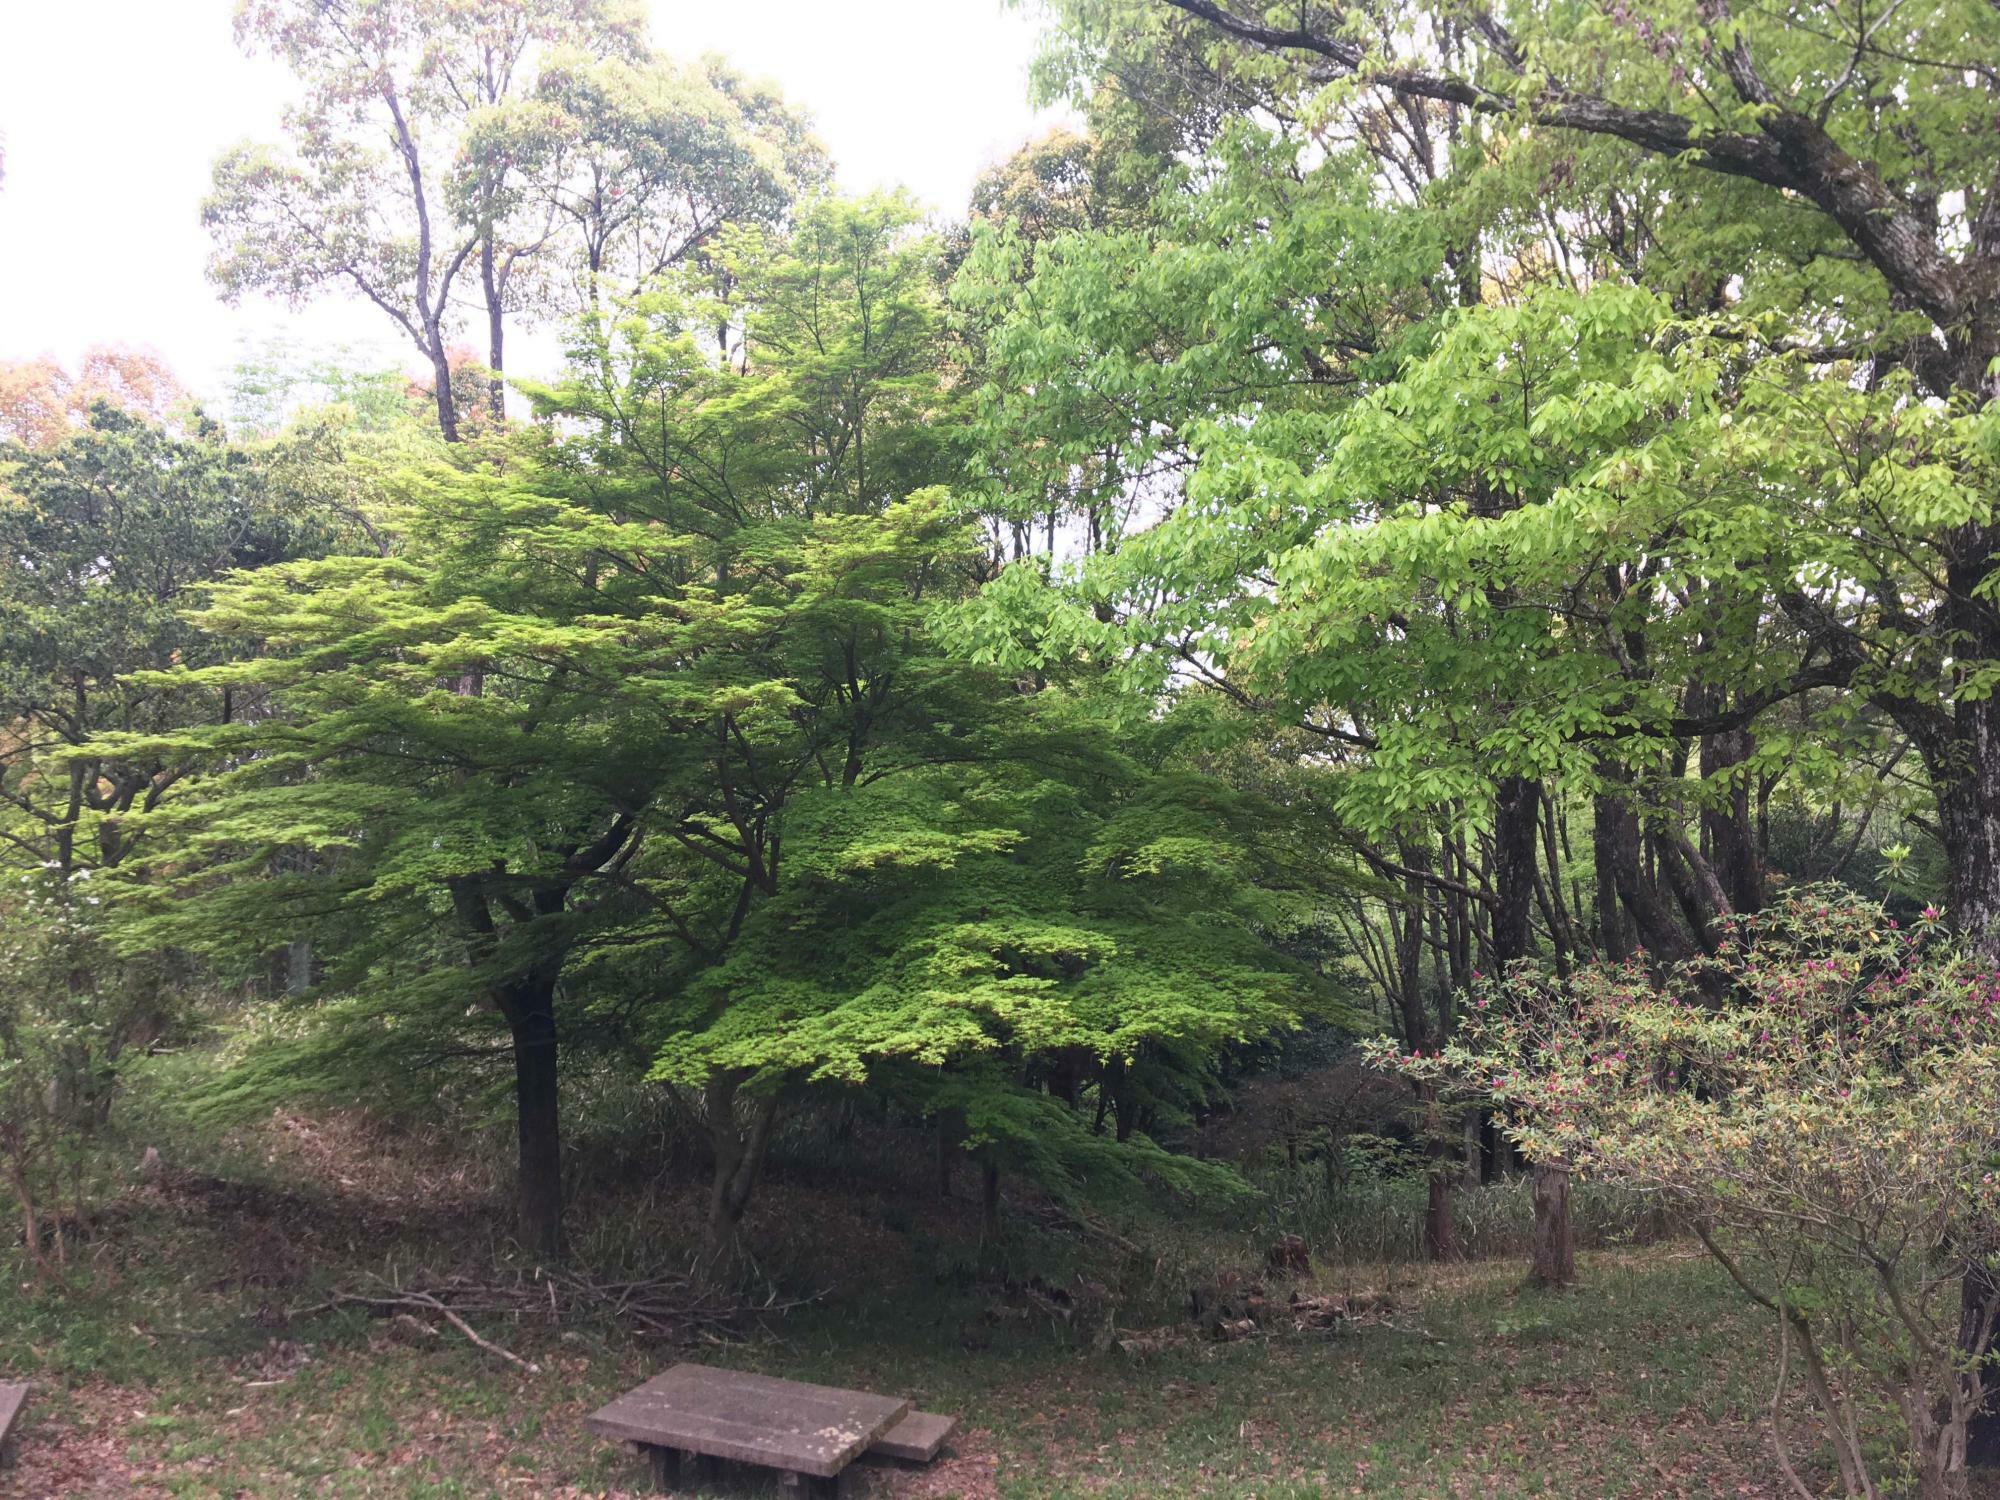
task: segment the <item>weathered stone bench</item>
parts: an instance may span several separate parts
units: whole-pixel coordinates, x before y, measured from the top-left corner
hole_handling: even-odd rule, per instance
[[[0,1382],[0,1468],[12,1467],[15,1457],[16,1428],[30,1389],[27,1384]]]
[[[680,1363],[586,1417],[586,1428],[601,1436],[634,1444],[651,1458],[654,1482],[662,1488],[683,1482],[692,1461],[723,1460],[775,1469],[789,1488],[802,1495],[837,1495],[839,1475],[859,1456],[874,1449],[892,1456],[933,1457],[956,1423],[954,1419],[915,1414],[925,1420],[914,1426],[909,1400],[690,1364]]]
[[[907,1463],[926,1464],[934,1459],[957,1428],[958,1418],[939,1414],[912,1411],[875,1441],[867,1451],[866,1457],[893,1459]]]

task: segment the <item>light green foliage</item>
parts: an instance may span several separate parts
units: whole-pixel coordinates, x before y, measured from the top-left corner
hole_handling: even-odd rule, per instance
[[[490,220],[516,241],[531,242],[555,224],[563,234],[553,255],[536,248],[545,265],[524,264],[522,299],[531,306],[599,309],[605,299],[637,294],[657,275],[698,255],[725,224],[778,226],[796,199],[825,184],[830,169],[804,118],[769,86],[746,78],[717,57],[690,66],[662,58],[601,57],[573,48],[557,52],[541,67],[532,95],[487,109],[470,119],[454,189],[461,213]]]
[[[167,749],[130,756],[82,752],[100,733],[165,731],[214,722],[242,708],[191,682],[141,684],[131,673],[215,661],[223,649],[183,617],[203,586],[236,568],[259,565],[312,541],[311,528],[273,515],[254,462],[206,426],[185,437],[101,406],[90,427],[49,448],[0,450],[0,796],[0,837],[7,866],[50,866],[64,876],[81,867],[117,865],[130,851],[133,836],[122,820],[153,808],[169,795],[187,766]]]
[[[46,447],[0,450],[0,933],[0,1173],[24,1216],[30,1255],[43,1252],[33,1222],[62,1194],[82,1214],[88,1140],[106,1121],[128,1063],[145,1045],[171,1032],[201,978],[169,951],[119,951],[106,939],[119,880],[142,884],[158,877],[157,851],[143,833],[146,818],[171,807],[199,759],[178,737],[263,709],[256,695],[234,696],[184,679],[141,681],[138,674],[219,663],[231,650],[184,617],[207,585],[231,572],[321,544],[318,522],[284,513],[264,468],[199,417],[180,435],[100,403],[87,426]],[[145,738],[146,748],[108,749],[99,740],[117,734]]]
[[[548,424],[461,464],[436,458],[397,481],[380,523],[391,548],[266,567],[218,587],[195,623],[244,657],[143,679],[157,687],[258,695],[271,709],[248,722],[119,744],[207,757],[197,797],[148,826],[174,848],[178,881],[133,894],[150,908],[128,939],[223,946],[309,931],[329,959],[321,1024],[250,1054],[219,1095],[244,1108],[283,1084],[373,1077],[419,1054],[488,1046],[497,1017],[511,1028],[518,1065],[534,1028],[646,1056],[663,1079],[715,1092],[711,1129],[726,1142],[736,1099],[971,1063],[1006,1092],[1041,1058],[1157,1059],[1161,1097],[1200,1092],[1219,1053],[1292,1024],[1318,985],[1272,950],[1301,882],[1262,856],[1261,829],[1281,821],[1174,765],[1170,738],[1136,759],[1093,742],[1094,705],[1030,692],[945,650],[931,622],[975,581],[979,561],[942,478],[955,464],[933,268],[937,251],[900,200],[816,204],[787,239],[738,231],[717,252],[734,289],[726,306],[695,276],[660,282],[606,324],[585,323],[569,379],[533,393]],[[718,316],[742,328],[743,359],[717,361],[699,335]]]
[[[1939,786],[1959,782],[1954,722],[1991,690],[1985,649],[1937,623],[1940,604],[1977,611],[1982,565],[1965,553],[1971,530],[1990,524],[1992,421],[1982,406],[1924,399],[1922,379],[1828,344],[1816,303],[1780,316],[1801,291],[1776,259],[1757,260],[1738,297],[1689,309],[1675,278],[1738,190],[1703,186],[1664,214],[1647,262],[1558,269],[1535,223],[1513,219],[1523,162],[1462,163],[1414,202],[1384,198],[1377,157],[1236,127],[1212,142],[1201,174],[1162,195],[1150,226],[1058,236],[1034,251],[1002,232],[982,235],[953,292],[990,351],[980,433],[996,509],[1028,534],[1045,517],[1046,544],[1000,577],[967,621],[971,649],[1023,671],[1075,660],[1107,664],[1145,690],[1208,678],[1335,743],[1348,767],[1338,808],[1347,824],[1381,840],[1438,816],[1486,821],[1497,777],[1636,798],[1642,808],[1725,801],[1752,775],[1838,802],[1863,751],[1885,759],[1888,721],[1916,739]],[[1755,753],[1690,789],[1680,771],[1689,737],[1755,723]],[[1469,288],[1454,242],[1472,205],[1492,216],[1512,262]]]
[[[1055,692],[1003,702],[988,714],[966,762],[938,772],[919,767],[794,802],[783,824],[788,883],[748,924],[731,957],[691,986],[683,1003],[713,1019],[668,1041],[657,1065],[662,1077],[695,1083],[717,1068],[742,1072],[768,1088],[789,1080],[860,1083],[877,1073],[924,1109],[957,1108],[986,1087],[1013,1092],[1004,1075],[1049,1059],[1071,1059],[1091,1072],[1142,1061],[1161,1097],[1184,1107],[1214,1086],[1213,1064],[1230,1049],[1287,1030],[1303,1016],[1346,1014],[1305,967],[1282,960],[1272,943],[1324,887],[1282,867],[1263,850],[1286,816],[1199,777],[1093,748],[1083,730],[1094,706]],[[966,1115],[969,1134],[1032,1165],[1049,1146],[1029,1140],[1043,1105],[993,1103],[987,1126]],[[1151,755],[1177,758],[1178,732],[1155,732]],[[931,1080],[936,1068],[949,1068],[957,1083]]]
[[[1128,611],[1184,635],[1216,617],[1189,618],[1190,546],[1206,509],[1239,547],[1195,553],[1234,568],[1240,615],[1217,657],[1256,639],[1233,663],[1239,688],[1352,717],[1376,783],[1346,806],[1390,822],[1471,797],[1481,763],[1631,798],[1652,828],[1689,794],[1710,809],[1780,779],[1837,804],[1858,751],[1880,767],[1906,742],[1921,760],[1950,876],[1952,918],[1984,942],[1995,927],[1991,697],[2000,637],[1992,604],[1991,369],[1999,347],[1991,90],[1994,12],[1952,0],[1890,15],[1829,2],[1793,18],[1675,5],[1638,14],[1505,6],[1467,24],[1430,6],[1273,14],[1198,0],[1072,0],[1041,69],[1044,87],[1081,97],[1166,55],[1234,88],[1303,166],[1270,175],[1322,200],[1347,162],[1348,200],[1428,232],[1435,268],[1395,255],[1395,234],[1348,241],[1357,259],[1415,294],[1358,345],[1318,340],[1331,425],[1296,421],[1270,383],[1207,381],[1200,400],[1154,407],[1151,392],[1205,340],[1285,372],[1287,305],[1334,305],[1367,275],[1320,276],[1308,250],[1275,297],[1208,301],[1185,288],[1176,305],[1201,308],[1202,339],[1188,340],[1165,297],[1124,298],[1156,278],[1135,247],[1107,246],[1093,283],[1119,333],[1093,333],[1067,361],[1107,409],[1071,438],[1070,466],[1116,441],[1154,466],[1154,511],[1194,510],[1195,520],[1134,538],[1154,559],[1131,588],[1080,590],[1096,617]],[[1227,213],[1214,239],[1256,264],[1308,208],[1258,209],[1242,187],[1228,127],[1197,131],[1195,193]],[[1101,629],[1031,602],[1015,613],[1062,650],[1117,648]],[[1695,738],[1713,768],[1708,786],[1685,790],[1675,760]],[[1102,489],[1141,493],[1146,470],[1127,462]],[[1473,697],[1503,676],[1510,689],[1491,715]]]

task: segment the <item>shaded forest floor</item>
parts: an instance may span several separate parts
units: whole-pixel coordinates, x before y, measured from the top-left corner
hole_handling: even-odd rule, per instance
[[[1765,1430],[1767,1331],[1704,1257],[1677,1243],[1585,1255],[1582,1288],[1563,1296],[1523,1291],[1514,1261],[1442,1267],[1326,1267],[1272,1292],[1385,1293],[1389,1306],[1326,1331],[1284,1331],[1220,1343],[1202,1338],[1183,1313],[1189,1278],[1211,1275],[1243,1246],[1181,1237],[1133,1253],[1026,1211],[1002,1247],[979,1247],[975,1205],[796,1177],[773,1182],[751,1233],[784,1255],[787,1287],[813,1287],[816,1298],[721,1345],[674,1348],[599,1319],[478,1318],[482,1334],[543,1368],[529,1375],[459,1337],[351,1309],[287,1319],[334,1287],[379,1288],[502,1256],[501,1207],[483,1184],[411,1148],[385,1166],[331,1127],[289,1120],[231,1176],[169,1175],[127,1190],[93,1229],[75,1292],[30,1294],[16,1266],[0,1292],[0,1373],[37,1381],[16,1470],[0,1473],[0,1495],[620,1496],[645,1492],[639,1461],[582,1431],[586,1411],[683,1356],[905,1395],[965,1419],[959,1441],[928,1471],[873,1470],[858,1491],[887,1496],[1780,1496]],[[694,1222],[691,1187],[625,1206],[654,1225]],[[1819,1453],[1806,1412],[1791,1419],[1795,1456]],[[586,1250],[609,1255],[609,1221],[579,1229]],[[1106,1276],[1102,1313],[1066,1292]]]

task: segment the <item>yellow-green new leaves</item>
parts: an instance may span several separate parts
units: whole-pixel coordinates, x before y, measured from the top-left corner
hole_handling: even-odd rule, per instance
[[[1338,1011],[1308,972],[1278,954],[1265,870],[1248,848],[1274,810],[1259,809],[1199,778],[1150,772],[1123,757],[1076,756],[1039,717],[1075,711],[1056,700],[1020,700],[1014,728],[980,760],[944,774],[919,771],[797,800],[785,819],[791,885],[759,910],[730,959],[702,978],[687,998],[712,1018],[665,1044],[658,1073],[691,1083],[717,1068],[751,1070],[771,1085],[790,1077],[860,1082],[898,1060],[936,1068],[996,1055],[1027,1061],[1073,1052],[1107,1064],[1163,1047],[1201,1058],[1289,1027],[1305,1014]],[[1040,777],[1067,765],[1063,781]]]

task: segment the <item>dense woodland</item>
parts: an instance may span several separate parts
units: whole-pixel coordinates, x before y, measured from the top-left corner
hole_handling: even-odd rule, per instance
[[[2000,1194],[2000,10],[1982,0],[1436,5],[1050,0],[1035,87],[1076,118],[986,172],[966,206],[844,195],[807,106],[715,59],[665,56],[618,0],[242,0],[237,39],[295,79],[280,131],[217,159],[202,215],[219,297],[333,300],[406,344],[413,373],[286,346],[246,353],[230,391],[196,393],[132,349],[0,366],[0,1171],[27,1303],[85,1295],[144,1146],[181,1172],[270,1120],[362,1114],[507,1154],[509,1263],[588,1265],[624,1179],[689,1183],[676,1212],[627,1227],[702,1303],[789,1294],[754,1226],[786,1142],[829,1131],[850,1155],[900,1150],[972,1204],[987,1254],[1049,1218],[1128,1247],[1156,1222],[1257,1224],[1286,1266],[1336,1249],[1288,1208],[1313,1183],[1353,1221],[1405,1213],[1423,1259],[1479,1256],[1485,1195],[1527,1203],[1520,1272],[1552,1292],[1579,1281],[1574,1194],[1600,1191],[1714,1266],[1755,1330],[1763,1494],[1966,1496],[1999,1458]],[[560,370],[521,375],[510,334],[560,338]],[[600,1149],[635,1108],[673,1139]]]

